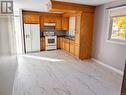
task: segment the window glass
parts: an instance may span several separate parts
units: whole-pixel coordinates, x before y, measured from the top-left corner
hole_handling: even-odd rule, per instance
[[[111,21],[110,24],[111,22],[110,29],[111,27],[110,33],[111,31],[110,35],[111,33],[111,39],[120,40],[124,40],[125,42],[126,38],[126,16],[119,16],[117,17],[112,17]]]

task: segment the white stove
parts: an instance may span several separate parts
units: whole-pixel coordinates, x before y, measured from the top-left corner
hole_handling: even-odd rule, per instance
[[[54,32],[46,32],[44,33],[45,39],[45,50],[52,50],[57,49],[57,36],[54,35]]]

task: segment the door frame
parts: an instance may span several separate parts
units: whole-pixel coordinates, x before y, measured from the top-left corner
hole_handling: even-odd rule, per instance
[[[126,95],[126,60],[125,62],[125,66],[123,79],[121,92],[121,95]]]

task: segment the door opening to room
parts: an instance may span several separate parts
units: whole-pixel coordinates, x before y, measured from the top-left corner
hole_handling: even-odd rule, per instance
[[[23,45],[23,38],[22,34],[23,36],[22,30],[21,21],[21,17],[20,16],[16,16],[14,17],[15,31],[16,43],[17,55],[24,53],[23,52],[23,48],[24,50]]]

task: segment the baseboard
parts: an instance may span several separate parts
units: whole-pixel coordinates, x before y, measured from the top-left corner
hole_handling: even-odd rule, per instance
[[[113,67],[102,62],[94,58],[91,58],[92,60],[105,67],[117,73],[122,76],[123,76],[123,72]]]

